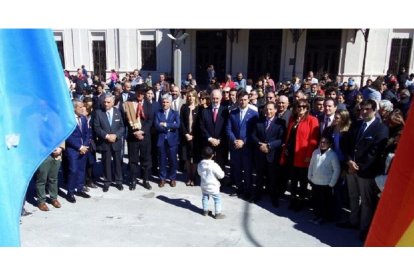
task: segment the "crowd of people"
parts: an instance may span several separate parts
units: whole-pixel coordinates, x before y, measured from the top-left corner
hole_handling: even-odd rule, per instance
[[[56,209],[61,206],[57,198],[57,176],[62,156],[68,202],[76,203],[76,196],[89,198],[88,189],[98,187],[95,182],[101,177],[103,193],[113,186],[122,191],[125,185],[132,191],[139,185],[151,190],[150,177],[156,177],[159,189],[167,185],[176,186],[177,171],[184,171],[186,186],[202,185],[204,216],[210,194],[216,203],[216,218],[222,218],[219,194],[221,184],[231,188],[231,194],[252,202],[264,200],[263,195],[268,194],[273,206],[277,208],[282,197],[289,198],[289,209],[297,212],[305,208],[312,208],[315,216],[310,222],[316,224],[336,222],[337,226],[358,229],[362,241],[366,237],[382,188],[380,178],[387,174],[405,123],[414,90],[414,74],[408,75],[403,68],[396,76],[390,74],[367,80],[364,87],[359,88],[354,79],[331,78],[330,74],[323,74],[319,80],[310,71],[303,80],[296,76],[291,81],[275,82],[268,73],[256,80],[246,79],[240,71],[234,79],[229,73],[221,83],[215,76],[213,65],[208,67],[209,85],[201,90],[190,72],[182,82],[170,83],[162,73],[157,81],[153,81],[150,73],[145,80],[137,69],[122,78],[113,69],[109,79],[103,82],[97,77],[91,78],[85,70],[79,69],[75,77],[65,73],[73,101],[74,111],[78,124],[71,136],[45,160],[36,173],[36,189],[39,210],[48,211],[48,200]],[[102,156],[103,176],[96,176],[93,171],[97,152]],[[123,174],[123,158],[126,154],[129,159],[126,180]],[[350,209],[349,215],[343,212],[343,208]],[[46,198],[46,186],[49,194]]]

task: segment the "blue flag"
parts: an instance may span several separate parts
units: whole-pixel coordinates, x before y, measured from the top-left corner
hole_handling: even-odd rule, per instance
[[[28,184],[35,171],[45,158],[70,135],[76,124],[73,107],[65,80],[55,41],[51,30],[37,29],[0,29],[0,246],[20,246],[20,237],[19,220]]]

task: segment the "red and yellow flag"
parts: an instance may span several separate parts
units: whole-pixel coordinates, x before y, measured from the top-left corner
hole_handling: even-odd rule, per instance
[[[391,168],[378,206],[372,222],[371,227],[364,246],[414,246],[414,161],[414,148],[413,144],[414,138],[414,108],[411,106],[409,113]]]

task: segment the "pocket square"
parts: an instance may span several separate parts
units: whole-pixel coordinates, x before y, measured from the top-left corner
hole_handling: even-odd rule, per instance
[[[115,121],[120,121],[120,119],[116,119]]]
[[[364,140],[373,140],[373,137],[371,136],[366,136],[368,137],[364,137]]]

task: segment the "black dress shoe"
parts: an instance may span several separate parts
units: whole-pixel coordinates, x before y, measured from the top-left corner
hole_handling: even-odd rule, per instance
[[[82,190],[84,192],[89,192],[90,191],[88,187],[86,186],[84,186]]]
[[[103,188],[103,192],[108,192],[109,188],[109,185],[104,185]]]
[[[145,180],[143,184],[144,188],[145,188],[149,190],[153,189],[152,188],[152,186],[146,181]]]
[[[88,181],[85,186],[91,188],[97,188],[98,186],[93,183],[95,182],[91,181]]]
[[[131,191],[136,189],[136,184],[132,184],[129,186],[129,190],[131,190]]]
[[[91,196],[83,191],[78,191],[80,192],[76,192],[75,195],[85,198],[90,198]]]
[[[116,187],[119,191],[122,191],[123,189],[123,185],[121,184],[117,184]]]
[[[76,199],[73,194],[68,194],[66,197],[67,201],[71,203],[75,203],[76,201]]]

